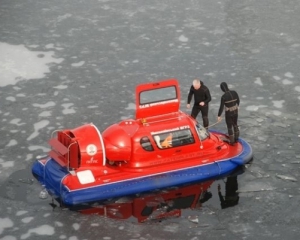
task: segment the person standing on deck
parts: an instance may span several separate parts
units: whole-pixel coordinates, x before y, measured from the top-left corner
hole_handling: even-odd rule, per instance
[[[238,110],[240,102],[239,96],[236,91],[232,90],[229,90],[228,86],[226,82],[222,82],[220,85],[221,90],[225,93],[222,95],[219,109],[218,114],[218,119],[217,117],[218,123],[221,119],[221,115],[225,106],[225,119],[228,131],[229,138],[229,142],[232,146],[233,145],[238,141],[239,135],[239,128],[237,124],[238,118]]]
[[[194,104],[191,112],[191,116],[195,119],[196,119],[199,113],[200,112],[201,112],[203,121],[203,126],[208,129],[209,121],[208,116],[209,104],[210,100],[211,102],[211,97],[209,89],[203,84],[203,82],[198,79],[194,79],[188,95],[187,102],[187,106],[188,110],[190,107],[190,103],[192,99],[193,96],[194,98]]]

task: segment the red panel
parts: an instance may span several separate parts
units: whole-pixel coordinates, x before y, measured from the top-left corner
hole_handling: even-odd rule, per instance
[[[66,161],[64,157],[60,155],[56,152],[53,150],[49,152],[49,156],[52,158],[63,167],[67,166],[66,165]]]
[[[55,138],[51,138],[53,139],[49,139],[51,140],[48,142],[51,147],[56,150],[59,154],[64,155],[68,152],[68,148],[65,146]]]
[[[174,112],[178,112],[180,105],[180,94],[178,82],[175,78],[161,81],[143,84],[136,86],[136,119],[145,118]],[[166,90],[173,86],[175,89],[175,95],[169,96],[167,95],[168,91]],[[144,102],[141,96],[146,93],[150,93],[149,94],[148,102]],[[161,91],[151,91],[154,90],[160,90]],[[150,101],[153,100],[153,102]],[[152,92],[152,97],[151,95]]]

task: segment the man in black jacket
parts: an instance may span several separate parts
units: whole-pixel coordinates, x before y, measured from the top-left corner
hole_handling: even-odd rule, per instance
[[[228,131],[229,139],[231,145],[235,145],[233,144],[238,141],[239,133],[239,129],[237,124],[238,116],[238,109],[240,102],[239,96],[236,91],[232,90],[229,90],[229,89],[226,82],[222,82],[220,85],[221,90],[225,93],[221,96],[221,100],[218,115],[218,121],[220,121],[223,110],[225,107],[225,119]]]
[[[207,128],[209,124],[208,115],[208,111],[209,107],[208,104],[211,100],[211,97],[209,89],[203,84],[203,82],[198,79],[194,79],[188,95],[187,103],[187,107],[189,110],[192,98],[194,95],[194,105],[192,109],[191,115],[195,120],[200,111],[201,112],[203,121],[203,125],[206,129]]]

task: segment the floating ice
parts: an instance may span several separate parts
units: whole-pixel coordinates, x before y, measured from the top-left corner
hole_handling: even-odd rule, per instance
[[[51,101],[48,102],[44,104],[35,103],[31,105],[35,106],[33,107],[45,108],[52,107],[56,105],[55,102]]]
[[[273,105],[277,108],[282,108],[283,106],[283,102],[284,104],[285,100],[281,100],[279,101],[273,101]]]
[[[9,168],[14,166],[14,161],[6,161],[4,162],[0,161],[0,166],[1,164],[2,168]]]
[[[283,113],[277,110],[273,110],[273,114],[276,116],[279,116]]]
[[[59,89],[65,89],[69,87],[66,85],[59,85],[52,88]]]
[[[42,120],[42,121],[35,123],[34,126],[35,131],[27,138],[28,141],[33,139],[34,138],[38,136],[39,132],[39,130],[43,128],[49,124],[49,121],[47,120]]]
[[[179,41],[184,42],[188,42],[189,39],[183,35],[182,34],[179,38]]]
[[[9,147],[17,145],[18,143],[15,139],[11,139],[7,145],[5,146],[8,147]]]
[[[48,193],[46,189],[44,189],[40,192],[39,197],[41,199],[47,199],[48,197]]]
[[[75,67],[79,67],[84,65],[85,61],[79,61],[81,62],[71,64],[71,66]]]
[[[22,235],[21,234],[21,239],[25,239],[30,238],[31,234],[34,233],[38,235],[47,235],[49,236],[54,234],[55,232],[54,228],[52,226],[48,225],[44,225],[40,226],[36,228],[29,229],[27,233]]]
[[[75,223],[72,225],[74,230],[79,230],[80,226],[78,223]]]
[[[295,89],[297,92],[300,92],[300,86],[296,86]]]
[[[124,109],[131,110],[135,110],[136,109],[136,105],[133,103],[129,103],[127,107]]]
[[[249,105],[251,106],[247,106],[246,109],[248,111],[256,111],[260,108],[264,108],[269,106],[265,105]]]
[[[29,223],[30,222],[35,218],[31,217],[26,217],[21,220],[23,223]]]
[[[283,75],[286,77],[293,78],[294,77],[292,73],[288,72]]]
[[[23,45],[11,45],[6,43],[0,42],[0,77],[1,75],[0,87],[9,85],[13,85],[22,80],[31,79],[35,79],[44,78],[45,74],[50,72],[49,63],[61,63],[64,59],[58,59],[53,57],[54,53],[53,51],[45,52],[30,51]]]
[[[285,85],[289,85],[293,83],[293,82],[287,79],[285,79],[281,82]]]
[[[295,177],[284,175],[276,174],[276,178],[277,177],[281,179],[290,181],[295,182],[297,182],[297,179]]]
[[[29,212],[28,211],[22,210],[20,212],[19,210],[16,214],[16,216],[20,216],[25,214]]]
[[[51,111],[44,111],[40,113],[39,116],[40,117],[49,117],[53,114],[52,113]]]
[[[16,101],[16,98],[11,96],[9,97],[7,97],[6,100],[14,102]]]
[[[62,105],[64,108],[62,112],[64,113],[62,114],[71,114],[75,113],[75,110],[72,108],[70,107],[74,105],[73,103],[64,103],[66,104],[62,104]]]
[[[257,77],[259,78],[255,78],[257,79],[253,82],[259,85],[263,86],[261,79],[262,78]]]
[[[2,233],[5,228],[9,228],[13,227],[13,222],[8,218],[0,218],[0,234],[2,234]]]
[[[20,123],[21,119],[17,118],[13,119],[8,123],[13,124],[19,126],[26,124],[24,123]]]
[[[40,150],[40,149],[44,152],[48,152],[50,149],[46,147],[40,146],[30,146],[27,148],[31,151],[33,151]]]

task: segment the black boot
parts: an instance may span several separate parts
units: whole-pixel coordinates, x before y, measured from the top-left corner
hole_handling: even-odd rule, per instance
[[[237,142],[238,142],[239,135],[240,131],[239,133],[239,129],[240,128],[236,127],[234,129],[234,141]]]
[[[235,143],[235,136],[234,135],[230,135],[229,138],[229,144],[233,146]]]

